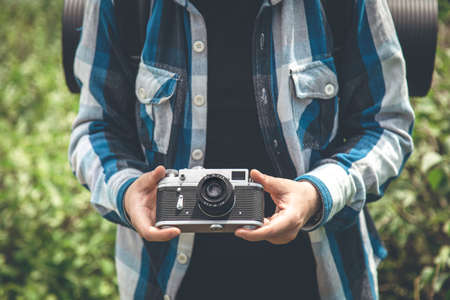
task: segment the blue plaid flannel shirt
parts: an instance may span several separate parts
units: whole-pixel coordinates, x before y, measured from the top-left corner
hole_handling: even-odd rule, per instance
[[[354,0],[353,15],[339,69],[333,56],[333,43],[320,0],[264,0],[255,22],[253,41],[253,77],[258,113],[267,150],[278,176],[300,180],[310,180],[321,194],[323,209],[320,221],[307,228],[317,266],[317,278],[321,299],[378,299],[377,267],[386,254],[365,205],[380,198],[391,181],[398,176],[412,149],[411,133],[414,117],[408,98],[404,61],[386,0]],[[91,191],[93,205],[104,218],[118,224],[115,254],[120,294],[122,299],[174,299],[189,264],[195,235],[184,233],[169,242],[148,242],[139,237],[124,215],[123,196],[126,189],[138,176],[160,164],[176,169],[201,166],[206,152],[207,104],[191,101],[198,95],[207,97],[207,44],[205,23],[199,11],[188,0],[155,0],[147,27],[146,38],[137,73],[132,71],[119,39],[113,0],[87,0],[81,41],[76,53],[75,72],[81,86],[79,113],[74,121],[69,152],[71,165],[79,181]],[[233,11],[240,7],[230,7],[230,22]]]

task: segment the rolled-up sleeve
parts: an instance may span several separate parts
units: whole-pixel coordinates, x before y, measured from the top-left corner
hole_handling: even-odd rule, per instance
[[[79,111],[73,125],[69,149],[69,158],[73,172],[81,183],[91,191],[91,202],[101,215],[112,222],[131,227],[125,216],[123,206],[123,196],[129,185],[146,170],[147,166],[144,161],[137,135],[134,108],[136,102],[126,62],[126,58],[121,50],[115,21],[113,4],[111,0],[87,0],[85,4],[85,11],[81,41],[77,49],[74,68],[76,77],[81,87]]]
[[[331,226],[338,230],[354,222],[366,203],[380,198],[391,181],[399,175],[413,148],[411,133],[414,121],[414,114],[409,101],[404,60],[386,0],[356,0],[355,4],[352,24],[344,49],[342,69],[340,73],[341,98],[339,107],[340,121],[336,143],[328,150],[329,155],[323,159],[309,172],[301,176],[296,180],[307,180],[314,184],[321,196],[323,203],[322,219],[314,225],[305,228],[305,230],[313,230],[324,224]]]

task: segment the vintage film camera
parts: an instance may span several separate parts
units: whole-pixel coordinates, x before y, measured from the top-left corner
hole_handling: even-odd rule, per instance
[[[214,169],[192,168],[194,169],[166,170],[166,177],[159,182],[157,190],[156,226],[162,228],[169,226],[176,226],[183,232],[233,232],[240,227],[255,229],[263,225],[264,211],[264,193],[262,185],[252,182],[247,169]]]

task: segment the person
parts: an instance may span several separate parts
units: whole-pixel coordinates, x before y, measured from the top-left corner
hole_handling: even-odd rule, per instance
[[[378,299],[377,266],[386,254],[366,207],[366,203],[379,199],[390,182],[398,176],[413,147],[411,133],[414,117],[408,97],[404,60],[391,17],[385,0],[353,0],[352,14],[340,58],[335,55],[332,34],[320,0],[315,0],[154,0],[147,27],[146,38],[137,72],[129,62],[121,42],[112,0],[87,0],[82,35],[75,57],[75,73],[81,87],[79,112],[73,124],[69,152],[71,166],[79,181],[91,191],[91,203],[104,218],[117,224],[115,255],[120,299]],[[262,184],[266,192],[264,225],[256,230],[239,229],[233,234],[204,234],[182,233],[175,227],[161,229],[155,227],[156,194],[157,183],[165,176],[165,169],[196,168],[249,168],[254,181]]]

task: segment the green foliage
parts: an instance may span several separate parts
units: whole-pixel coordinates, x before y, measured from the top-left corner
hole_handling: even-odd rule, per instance
[[[448,24],[450,21],[450,2],[447,0],[438,0],[439,18],[442,22]]]
[[[0,22],[4,25],[0,31],[0,86],[0,212],[0,299],[105,299],[117,298],[117,291],[113,257],[114,247],[114,226],[102,220],[90,207],[88,194],[76,181],[68,165],[67,150],[71,125],[77,110],[77,98],[69,94],[65,86],[61,65],[60,24],[62,1],[10,1],[0,0]]]
[[[71,125],[77,110],[77,97],[69,94],[63,79],[60,50],[60,21],[63,1],[41,0],[0,0],[0,23],[4,25],[0,30],[0,161],[0,299],[114,299],[118,297],[113,258],[114,246],[114,226],[97,215],[90,206],[88,192],[81,188],[71,173],[67,160],[67,150]],[[449,299],[450,235],[450,186],[450,128],[449,119],[450,79],[449,74],[450,60],[449,3],[440,0],[440,17],[443,22],[440,28],[440,41],[433,90],[426,98],[412,99],[417,118],[414,134],[416,149],[400,177],[389,189],[385,197],[370,207],[390,254],[380,268],[380,290],[382,299]]]

